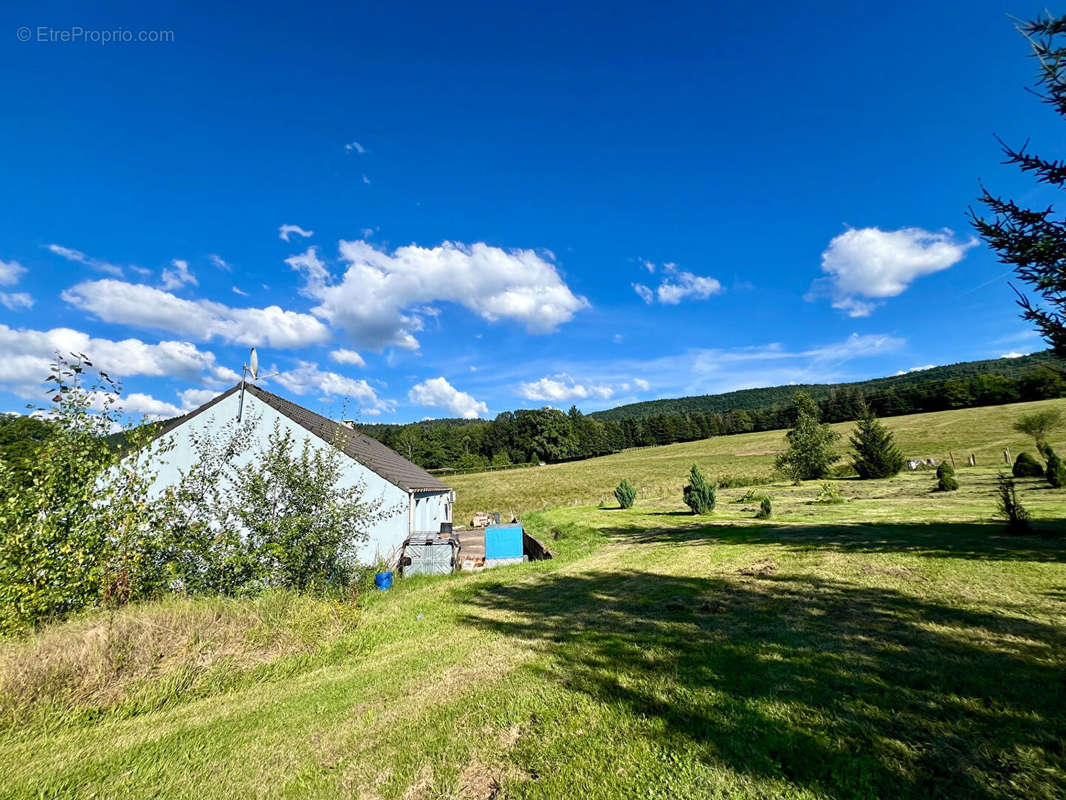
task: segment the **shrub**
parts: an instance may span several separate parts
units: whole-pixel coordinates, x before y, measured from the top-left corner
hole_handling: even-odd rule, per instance
[[[1053,450],[1050,445],[1044,445],[1044,452],[1047,458],[1047,463],[1045,476],[1049,484],[1055,488],[1060,488],[1066,485],[1066,466]]]
[[[632,507],[636,496],[636,489],[629,483],[628,479],[623,479],[616,489],[614,490],[614,494],[618,501],[619,505],[622,509],[627,509]]]
[[[822,483],[820,492],[815,502],[830,504],[838,504],[846,502],[846,498],[843,497],[835,485],[829,482]]]
[[[1033,437],[1038,448],[1045,444],[1051,432],[1062,424],[1062,412],[1058,409],[1046,409],[1046,410],[1034,412],[1024,415],[1013,424],[1013,429],[1018,432]]]
[[[954,468],[947,462],[943,462],[938,466],[936,474],[938,482],[937,485],[937,490],[942,491],[954,491],[958,489],[958,483],[955,474]]]
[[[1022,533],[1029,529],[1030,514],[1021,504],[1017,497],[1013,477],[1000,473],[997,480],[998,488],[998,514],[1007,521],[1010,532],[1015,533]]]
[[[760,504],[760,508],[756,515],[756,519],[767,519],[771,517],[772,511],[772,501],[770,497],[763,497]]]
[[[707,514],[712,512],[716,503],[717,484],[708,483],[699,466],[693,465],[690,471],[689,484],[684,487],[683,494],[683,500],[692,510],[694,514]]]
[[[1035,477],[1044,477],[1044,469],[1036,458],[1027,452],[1022,452],[1018,456],[1013,466],[1012,471],[1013,476],[1018,478]]]
[[[786,435],[788,449],[777,458],[776,467],[797,484],[804,480],[823,478],[839,457],[831,452],[832,446],[838,435],[829,426],[819,423],[820,413],[817,405],[807,392],[797,392],[794,398],[795,422]]]
[[[864,405],[857,427],[850,440],[853,451],[852,465],[860,479],[875,479],[895,476],[903,468],[904,458],[894,442],[892,435],[877,418],[869,408]]]

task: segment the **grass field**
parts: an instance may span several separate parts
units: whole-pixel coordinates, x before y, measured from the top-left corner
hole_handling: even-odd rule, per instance
[[[0,730],[0,797],[138,797],[577,798],[830,798],[863,797],[1060,798],[1066,795],[1066,495],[1035,480],[1021,482],[1021,500],[1035,512],[1035,534],[1016,538],[991,521],[993,468],[962,470],[957,494],[930,493],[931,473],[906,474],[883,482],[836,481],[848,503],[818,504],[818,484],[759,486],[775,498],[774,519],[753,521],[755,504],[733,502],[745,489],[724,490],[712,517],[693,518],[675,497],[639,501],[632,510],[569,506],[529,516],[525,522],[557,552],[557,559],[472,574],[409,581],[361,600],[357,625],[334,623],[332,612],[316,614],[311,636],[277,643],[277,625],[245,625],[252,648],[234,645],[237,627],[225,624],[225,647],[204,638],[186,642],[191,652],[237,653],[225,677],[184,686],[165,668],[142,671],[117,694],[78,694],[39,675],[37,695],[22,689],[23,716]],[[46,631],[44,639],[82,641],[86,630],[107,631],[100,615]],[[6,664],[26,662],[41,652],[41,640],[8,645]],[[156,626],[170,618],[151,606],[127,612]],[[295,610],[284,604],[273,616],[287,620]],[[259,667],[244,662],[252,652],[264,652]]]
[[[720,437],[661,447],[636,449],[601,458],[534,468],[453,476],[446,479],[456,490],[455,521],[468,523],[474,511],[482,510],[520,513],[559,506],[613,503],[613,490],[624,476],[651,498],[679,493],[692,463],[697,463],[712,477],[738,479],[767,479],[772,474],[775,453],[785,447],[783,430]],[[1008,446],[1015,455],[1023,449],[1034,451],[1032,440],[1011,430],[1012,423],[1022,414],[1042,408],[1066,408],[1066,399],[1054,400],[895,417],[883,420],[907,457],[946,459],[952,451],[959,465],[964,465],[970,452],[976,455],[980,466],[1003,464],[1002,450]],[[838,447],[843,454],[854,422],[832,426],[842,434]]]

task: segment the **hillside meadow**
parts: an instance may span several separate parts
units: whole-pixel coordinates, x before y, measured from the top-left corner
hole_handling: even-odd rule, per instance
[[[529,468],[451,476],[445,479],[458,492],[454,516],[457,524],[468,524],[473,513],[478,510],[522,513],[565,505],[614,504],[613,491],[622,478],[628,478],[646,498],[679,495],[691,464],[698,463],[709,477],[737,485],[767,481],[773,475],[775,454],[784,449],[784,430],[725,436],[666,446],[633,449],[600,458]],[[893,433],[905,457],[947,459],[952,452],[959,467],[965,466],[968,454],[976,454],[978,466],[1003,466],[1003,449],[1008,446],[1014,456],[1023,449],[1034,451],[1033,440],[1012,430],[1012,423],[1025,413],[1046,408],[1066,409],[1066,399],[1042,401],[894,417],[882,420]],[[855,423],[842,423],[831,426],[842,435],[836,447],[841,454],[847,453],[847,439]],[[1066,453],[1066,429],[1052,440]]]

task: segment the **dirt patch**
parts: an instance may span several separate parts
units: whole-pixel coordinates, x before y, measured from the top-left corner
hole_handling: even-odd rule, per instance
[[[777,569],[776,563],[770,558],[761,559],[746,567],[739,569],[738,573],[742,575],[755,577],[766,576],[776,573]]]
[[[499,771],[474,761],[462,773],[460,784],[460,796],[466,800],[493,800],[500,795],[501,788]]]

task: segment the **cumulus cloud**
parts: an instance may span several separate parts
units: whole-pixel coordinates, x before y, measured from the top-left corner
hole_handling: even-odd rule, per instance
[[[1002,354],[999,358],[1007,359],[1011,359],[1023,357],[1026,354],[1014,351]]]
[[[11,293],[5,292],[0,292],[0,304],[12,311],[25,310],[33,307],[34,299],[28,293],[22,292]]]
[[[331,359],[338,363],[352,365],[360,367],[365,367],[366,363],[362,356],[357,351],[341,348],[331,351],[330,355]]]
[[[171,290],[179,288],[186,284],[198,285],[198,281],[189,269],[187,261],[179,259],[174,259],[171,263],[172,268],[167,268],[162,271],[162,288],[165,290]]]
[[[367,149],[357,141],[353,141],[344,145],[345,152],[354,152],[361,155],[367,153]]]
[[[83,264],[97,271],[113,275],[117,277],[122,277],[123,273],[122,267],[91,257],[81,251],[56,244],[47,244],[46,249],[67,260]]]
[[[375,415],[384,410],[391,411],[396,406],[393,402],[379,398],[374,389],[364,379],[354,379],[335,372],[320,370],[317,364],[301,360],[295,369],[280,372],[271,378],[296,395],[314,394],[352,398],[359,406],[361,413]]]
[[[313,231],[306,230],[297,225],[289,224],[282,224],[279,228],[279,238],[286,242],[290,242],[290,236],[294,234],[306,238],[313,236]]]
[[[0,324],[0,356],[6,368],[0,373],[0,386],[18,395],[36,397],[57,351],[64,353],[76,352],[87,354],[96,366],[117,377],[137,376],[170,377],[198,383],[206,381],[235,382],[239,376],[228,368],[218,365],[214,353],[200,350],[191,342],[171,341],[149,344],[137,339],[113,340],[94,337],[86,333],[67,328],[57,328],[46,331],[13,328]]]
[[[977,240],[956,241],[951,230],[932,232],[914,226],[892,231],[884,231],[874,227],[849,229],[833,238],[822,255],[822,271],[827,275],[815,281],[805,298],[809,301],[829,296],[833,307],[853,317],[866,317],[879,305],[878,300],[898,296],[917,278],[949,268],[960,261],[969,249],[977,244]]]
[[[899,370],[896,374],[898,376],[923,371],[934,368],[937,365],[930,364],[928,365],[917,366],[903,370]]]
[[[635,378],[633,381],[634,385],[641,391],[648,391],[650,388],[650,383],[646,380],[639,378]]]
[[[606,400],[613,396],[614,390],[611,386],[604,384],[578,384],[569,376],[564,374],[553,377],[545,377],[533,382],[523,382],[519,384],[518,393],[526,399],[538,401],[557,402],[593,398]]]
[[[474,419],[489,412],[486,403],[478,401],[468,393],[457,390],[443,377],[439,377],[421,382],[412,387],[408,395],[410,401],[426,407],[435,407],[444,409],[454,416],[466,419]]]
[[[163,401],[143,393],[131,393],[120,398],[115,407],[126,414],[141,415],[151,420],[157,420],[178,416],[183,413],[183,409],[171,403]]]
[[[0,260],[0,285],[13,285],[17,284],[23,274],[27,271],[26,268],[16,261],[6,261]]]
[[[632,284],[634,290],[643,301],[649,305],[657,301],[662,304],[675,305],[686,299],[706,299],[722,291],[721,283],[713,277],[697,275],[691,272],[681,270],[676,263],[668,262],[662,265],[663,279],[655,290],[644,284],[638,283]],[[644,265],[652,274],[656,271],[655,265],[645,260]]]
[[[354,341],[377,350],[390,346],[414,350],[420,346],[415,334],[423,328],[423,318],[429,312],[426,303],[453,301],[491,322],[506,319],[523,323],[530,334],[550,333],[590,304],[570,290],[552,262],[531,250],[506,250],[481,243],[470,245],[448,242],[432,249],[411,245],[399,248],[390,254],[362,240],[340,242],[340,257],[347,265],[338,282],[333,280],[313,249],[286,262],[306,276],[305,294],[320,301],[312,313],[345,330]]]
[[[187,300],[153,287],[108,279],[84,282],[62,292],[65,301],[107,322],[164,330],[200,341],[208,341],[215,338],[231,343],[250,345],[267,345],[279,348],[295,348],[328,341],[331,337],[329,329],[319,320],[308,314],[284,310],[276,305],[260,308],[234,308],[217,302],[205,300]]]
[[[208,389],[188,389],[180,392],[181,407],[183,411],[191,411],[213,399],[217,396],[218,392]]]

